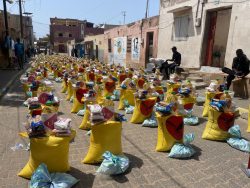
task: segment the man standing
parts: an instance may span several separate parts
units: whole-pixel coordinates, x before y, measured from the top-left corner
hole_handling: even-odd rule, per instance
[[[19,66],[20,69],[23,69],[24,53],[24,45],[20,42],[20,38],[17,38],[17,44],[16,42],[14,49],[15,47],[15,55],[17,59]]]
[[[229,75],[227,76],[226,81],[226,87],[228,91],[230,87],[232,82],[235,78],[237,76],[239,78],[243,78],[249,74],[249,66],[250,62],[246,55],[244,53],[242,49],[237,49],[236,52],[236,57],[233,59],[232,70],[226,67],[222,68],[222,72],[223,72]]]

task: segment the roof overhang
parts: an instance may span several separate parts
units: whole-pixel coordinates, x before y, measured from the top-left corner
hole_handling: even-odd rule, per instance
[[[176,7],[167,11],[167,13],[173,13],[182,11],[192,9],[192,6],[183,6],[179,7]]]

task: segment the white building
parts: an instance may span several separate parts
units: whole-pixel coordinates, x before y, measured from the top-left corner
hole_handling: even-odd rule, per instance
[[[224,66],[231,67],[233,58],[235,54],[236,49],[241,48],[250,59],[250,0],[170,0],[161,0],[160,15],[159,28],[158,57],[166,59],[172,57],[171,47],[176,46],[178,50],[182,55],[182,67],[193,68],[200,68],[201,66],[222,67]]]

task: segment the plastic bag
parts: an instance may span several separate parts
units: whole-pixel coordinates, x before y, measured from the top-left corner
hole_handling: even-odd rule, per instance
[[[81,109],[83,110],[79,110],[77,114],[79,116],[84,116],[85,113],[85,109]]]
[[[246,140],[241,137],[241,133],[239,125],[234,125],[234,126],[230,128],[228,132],[229,132],[229,133],[232,137],[227,140],[227,143],[232,147],[241,151],[250,153],[250,142]]]
[[[73,103],[74,102],[74,98],[73,95],[70,99],[70,103]]]
[[[99,173],[107,175],[116,175],[124,173],[128,168],[129,166],[129,159],[125,156],[117,156],[112,154],[111,152],[107,151],[103,154],[103,157],[104,159],[100,167],[98,168],[97,173]]]
[[[187,125],[195,125],[199,124],[199,118],[194,116],[190,117],[188,117],[184,118],[184,124]]]
[[[42,163],[36,170],[33,174],[31,178],[30,184],[30,188],[70,188],[78,182],[79,180],[68,174],[64,173],[54,173],[50,174],[47,168],[46,164]]]
[[[117,90],[116,89],[113,93],[112,97],[111,95],[111,100],[115,101],[119,101],[120,96],[120,92]]]
[[[132,106],[128,106],[130,107],[125,107],[125,114],[133,114],[134,108],[136,107]]]
[[[175,158],[180,158],[178,159],[185,158],[189,158],[193,156],[196,152],[192,147],[190,144],[194,139],[195,138],[194,134],[188,134],[184,136],[184,140],[183,144],[178,143],[173,146],[168,156],[168,157]]]
[[[152,119],[147,119],[143,122],[142,127],[150,127],[155,128],[153,127],[158,127],[156,120]]]

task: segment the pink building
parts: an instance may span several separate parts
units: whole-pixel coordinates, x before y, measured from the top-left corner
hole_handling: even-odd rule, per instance
[[[143,19],[129,24],[113,28],[104,32],[104,61],[110,63],[120,64],[129,67],[135,68],[146,67],[146,65],[149,61],[150,58],[156,58],[157,54],[158,34],[159,16],[155,16],[147,19]]]

